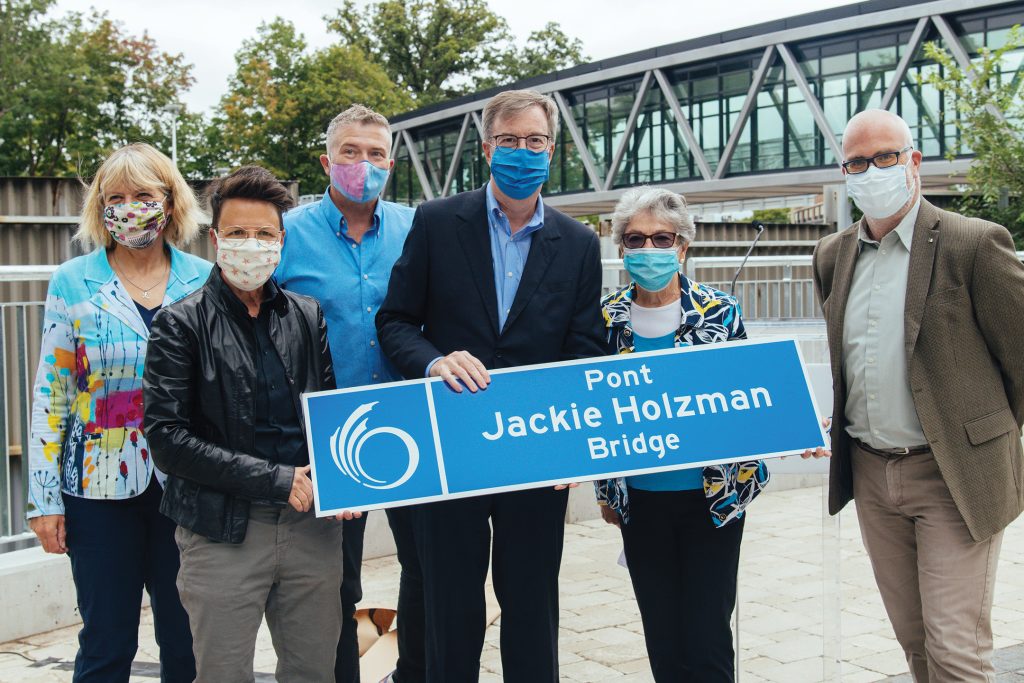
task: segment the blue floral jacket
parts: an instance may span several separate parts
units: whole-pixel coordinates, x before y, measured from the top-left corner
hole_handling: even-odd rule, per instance
[[[741,317],[739,304],[735,298],[706,285],[694,282],[680,273],[682,314],[680,327],[675,336],[675,347],[743,339],[747,336]],[[716,526],[723,526],[741,518],[747,506],[769,482],[769,471],[762,461],[754,461],[708,466],[703,469],[703,484],[712,520]],[[631,284],[602,298],[602,308],[607,330],[607,342],[609,353],[634,353],[633,331],[630,322],[630,314],[635,285]],[[620,514],[625,524],[629,521],[629,498],[625,478],[595,481],[598,503],[607,505]]]
[[[33,389],[27,517],[64,513],[63,495],[94,499],[127,499],[144,493],[155,470],[143,429],[142,375],[149,333],[136,305],[109,264],[107,252],[101,248],[63,263],[51,277],[45,307],[40,360]],[[213,264],[168,246],[171,259],[170,273],[162,306],[168,306],[203,285]]]

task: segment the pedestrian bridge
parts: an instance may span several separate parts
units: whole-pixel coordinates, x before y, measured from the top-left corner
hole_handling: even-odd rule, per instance
[[[932,74],[945,75],[941,66],[925,57],[923,45],[931,40],[946,48],[965,70],[983,49],[1003,46],[1009,27],[1024,22],[1024,3],[999,0],[870,0],[602,60],[515,83],[511,87],[533,88],[551,95],[559,107],[560,121],[545,201],[575,216],[608,213],[626,187],[653,183],[684,194],[691,204],[722,203],[729,205],[772,197],[822,195],[827,223],[849,224],[845,193],[838,166],[842,129],[852,115],[867,108],[884,107],[902,116],[911,127],[916,147],[924,154],[922,177],[926,195],[956,193],[971,162],[971,153],[959,140],[956,111],[937,89],[921,80]],[[392,118],[396,164],[387,198],[409,204],[480,187],[487,178],[487,165],[482,153],[482,109],[497,88],[438,104]],[[1008,57],[999,78],[1021,78],[1023,50]]]

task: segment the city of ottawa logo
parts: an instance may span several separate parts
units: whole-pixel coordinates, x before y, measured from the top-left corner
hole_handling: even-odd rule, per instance
[[[419,461],[419,448],[409,433],[394,427],[379,427],[368,431],[367,423],[369,414],[380,401],[360,405],[334,433],[330,440],[330,447],[333,460],[340,471],[356,482],[368,488],[382,490],[397,488],[409,480],[416,471]],[[382,479],[370,475],[363,466],[361,459],[361,451],[365,443],[373,436],[390,435],[400,440],[408,452],[408,464],[403,474],[393,481]]]

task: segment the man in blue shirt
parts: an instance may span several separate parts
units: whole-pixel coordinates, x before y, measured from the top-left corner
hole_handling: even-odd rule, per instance
[[[298,207],[283,217],[288,237],[276,275],[280,287],[317,298],[325,314],[338,387],[342,388],[394,381],[401,378],[379,347],[374,319],[387,290],[391,267],[400,255],[412,221],[413,209],[379,199],[395,160],[391,159],[391,132],[387,118],[361,105],[353,105],[330,121],[326,134],[327,152],[319,158],[330,183],[321,201]],[[409,507],[386,510],[395,539],[402,568],[399,602],[401,621],[398,668],[392,678],[399,683],[417,683],[424,679],[424,646],[422,581],[413,543]],[[366,516],[345,521],[343,536],[343,581],[341,589],[344,623],[337,651],[335,673],[336,683],[359,683],[359,657],[354,610],[362,595],[360,579]]]

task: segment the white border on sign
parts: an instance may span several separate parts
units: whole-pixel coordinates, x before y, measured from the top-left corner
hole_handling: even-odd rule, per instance
[[[439,430],[437,425],[436,412],[433,396],[429,384],[424,384],[425,391],[437,461],[439,478],[442,491],[444,495],[448,495],[449,492],[441,446]]]

